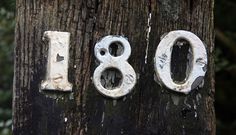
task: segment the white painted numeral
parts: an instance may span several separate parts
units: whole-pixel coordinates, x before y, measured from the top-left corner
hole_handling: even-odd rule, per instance
[[[95,45],[94,51],[96,58],[100,61],[100,65],[95,69],[93,77],[93,81],[95,86],[100,93],[104,95],[115,99],[126,95],[131,91],[134,86],[136,82],[136,75],[134,70],[131,66],[127,61],[131,53],[131,48],[129,43],[124,37],[118,36],[106,36],[99,42]],[[118,69],[121,72],[122,76],[122,83],[117,87],[111,90],[104,88],[102,84],[101,83],[101,76],[104,70],[111,68],[112,68]],[[124,53],[119,56],[112,56],[109,52],[109,47],[112,43],[116,43],[114,42],[119,42],[123,47],[124,51],[122,52]]]
[[[69,45],[70,33],[66,32],[51,31],[47,31],[44,33],[43,40],[49,40],[49,46],[47,62],[47,67],[46,76],[45,80],[41,83],[41,89],[51,90],[66,91],[71,91],[72,89],[72,84],[68,82],[68,67],[69,49]]]
[[[170,32],[162,39],[157,48],[154,60],[155,62],[155,69],[157,77],[162,84],[163,84],[170,89],[175,91],[180,92],[187,94],[188,93],[193,89],[197,87],[203,80],[206,72],[207,62],[207,53],[204,45],[200,39],[194,34],[190,32],[181,30],[175,30],[177,31],[172,31]],[[188,41],[189,42],[193,52],[192,67],[190,72],[188,76],[183,83],[175,83],[171,77],[171,58],[172,48],[175,43],[178,39],[184,39]]]

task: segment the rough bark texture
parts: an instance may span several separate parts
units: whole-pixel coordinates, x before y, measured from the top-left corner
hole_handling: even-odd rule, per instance
[[[16,34],[14,83],[13,112],[13,133],[24,135],[30,134],[35,135],[58,135],[71,134],[75,135],[82,134],[95,135],[102,134],[117,135],[121,134],[130,135],[147,135],[151,134],[168,135],[215,135],[215,116],[213,104],[214,100],[214,75],[213,50],[214,46],[213,23],[213,10],[214,0],[97,0],[17,0]],[[208,68],[203,87],[193,90],[190,94],[186,95],[173,92],[161,86],[155,81],[153,60],[157,46],[160,41],[160,37],[167,32],[178,29],[188,30],[198,35],[206,45],[208,53]],[[98,65],[93,50],[95,43],[103,37],[110,34],[113,35],[122,35],[128,38],[132,48],[132,52],[129,62],[132,66],[137,74],[138,78],[136,86],[130,94],[120,99],[115,100],[105,97],[98,93],[93,84],[91,79],[94,70]],[[40,83],[44,79],[46,71],[46,62],[48,49],[48,45],[42,41],[43,32],[49,30],[71,32],[69,74],[69,79],[73,86],[73,92],[69,93],[55,92],[46,92],[40,90]],[[185,78],[181,75],[186,71],[186,47],[182,49],[174,49],[178,52],[172,55],[173,64],[172,71],[176,80]],[[109,73],[112,77],[115,73]],[[151,28],[150,34],[147,30]],[[148,25],[148,18],[151,20]]]

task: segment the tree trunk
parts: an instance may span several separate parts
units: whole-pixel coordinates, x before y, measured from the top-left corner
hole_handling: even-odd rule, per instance
[[[121,134],[130,135],[147,135],[151,134],[166,135],[215,135],[214,90],[214,64],[213,57],[214,41],[213,10],[214,0],[135,0],[24,0],[17,0],[16,34],[15,39],[16,44],[15,49],[15,55],[13,111],[13,133],[25,135],[29,134],[38,135],[45,135],[84,134],[95,135],[102,134],[117,135]],[[170,31],[179,29],[186,30],[193,32],[205,43],[208,54],[208,70],[204,80],[204,87],[192,90],[188,95],[177,93],[159,85],[155,80],[154,63],[154,59],[156,49],[160,41],[161,36]],[[95,45],[100,39],[107,35],[122,35],[128,38],[132,49],[131,55],[128,61],[135,71],[137,75],[137,82],[132,92],[125,97],[113,100],[100,94],[95,88],[91,78],[95,69],[99,64],[95,58],[93,49]],[[48,30],[53,31],[65,31],[71,33],[69,55],[69,81],[73,84],[73,88],[72,92],[58,92],[54,91],[46,92],[40,89],[40,85],[46,74],[46,69],[48,50],[48,45],[42,41],[43,32]],[[186,69],[186,57],[188,46],[181,49],[174,48],[172,56],[172,66],[173,78],[180,81],[184,76]],[[112,72],[108,74],[114,77],[115,73]]]

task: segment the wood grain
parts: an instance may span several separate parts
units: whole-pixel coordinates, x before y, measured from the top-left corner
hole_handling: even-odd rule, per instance
[[[15,49],[15,60],[13,98],[13,134],[25,135],[29,134],[38,135],[65,135],[70,134],[77,135],[81,134],[96,135],[118,135],[122,134],[129,135],[149,135],[153,134],[166,135],[180,134],[187,135],[215,135],[214,91],[214,64],[213,57],[214,43],[213,8],[214,0],[181,0],[177,1],[171,0],[77,0],[17,0],[17,4],[15,39],[16,44]],[[170,31],[179,29],[188,30],[197,35],[206,45],[208,53],[208,69],[203,88],[193,90],[190,94],[186,95],[175,93],[159,85],[154,78],[154,57],[156,49],[162,35]],[[138,78],[136,86],[130,94],[118,100],[112,100],[103,96],[97,92],[91,79],[94,70],[99,64],[95,57],[93,52],[94,46],[100,39],[107,35],[122,35],[128,38],[132,49],[131,55],[129,61],[136,73]],[[53,31],[65,31],[71,33],[70,46],[69,75],[69,80],[73,85],[73,92],[46,92],[40,90],[40,83],[44,79],[45,75],[48,44],[42,41],[43,32],[48,30]],[[181,70],[187,69],[183,62],[178,69]],[[148,19],[151,12],[150,24],[148,24]],[[185,50],[180,50],[179,55]],[[179,71],[173,70],[174,74]],[[147,59],[145,63],[145,55]],[[150,32],[147,31],[151,28]]]

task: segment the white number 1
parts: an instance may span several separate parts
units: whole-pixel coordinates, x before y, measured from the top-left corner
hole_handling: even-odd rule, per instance
[[[44,34],[43,39],[49,41],[49,46],[47,64],[47,68],[45,80],[41,83],[41,89],[48,90],[68,91],[72,91],[72,84],[68,82],[68,70],[69,50],[69,45],[70,33],[66,32],[50,31],[45,31]]]

